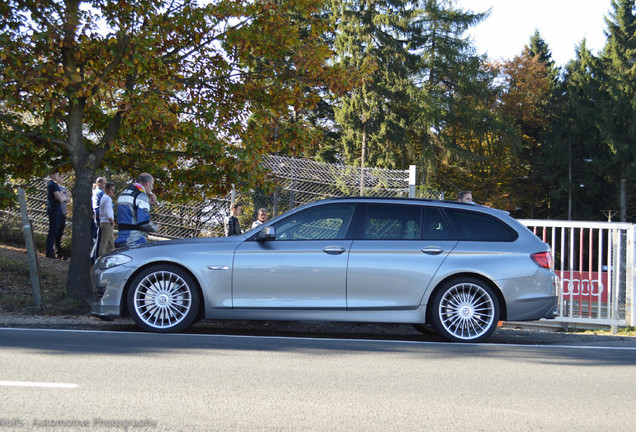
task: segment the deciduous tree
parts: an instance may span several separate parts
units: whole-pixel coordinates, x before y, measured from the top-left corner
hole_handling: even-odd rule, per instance
[[[228,190],[230,183],[257,184],[265,179],[259,164],[259,155],[276,150],[276,142],[266,139],[265,121],[249,121],[257,117],[273,119],[289,115],[289,106],[310,106],[316,101],[313,89],[341,86],[346,79],[327,63],[332,53],[315,37],[300,37],[299,32],[308,28],[317,34],[325,30],[328,20],[315,13],[320,4],[314,0],[217,0],[202,6],[193,0],[155,1],[8,0],[0,3],[0,150],[4,172],[19,178],[45,174],[47,167],[66,165],[75,172],[72,254],[67,290],[71,296],[88,300],[92,297],[89,275],[90,201],[91,185],[100,167],[108,166],[133,176],[144,170],[155,174],[158,189],[167,196],[204,196]]]

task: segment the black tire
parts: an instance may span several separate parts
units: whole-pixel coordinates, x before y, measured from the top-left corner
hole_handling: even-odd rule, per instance
[[[198,314],[200,305],[200,296],[197,284],[193,277],[181,268],[173,265],[155,265],[144,270],[134,278],[128,290],[127,301],[129,313],[137,325],[145,331],[165,333],[182,331],[194,322]]]
[[[497,327],[500,313],[500,307],[497,297],[491,288],[479,279],[468,277],[463,277],[448,281],[436,291],[432,300],[431,315],[431,323],[435,331],[444,338],[455,342],[480,342],[488,338]]]

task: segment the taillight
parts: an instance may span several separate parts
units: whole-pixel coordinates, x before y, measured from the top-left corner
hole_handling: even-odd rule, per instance
[[[550,252],[538,252],[540,253],[535,253],[531,254],[531,258],[539,267],[546,268],[551,268],[552,261],[552,257]]]

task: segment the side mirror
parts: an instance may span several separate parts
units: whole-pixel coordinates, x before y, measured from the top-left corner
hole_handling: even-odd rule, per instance
[[[262,241],[271,240],[275,240],[276,238],[276,231],[274,227],[272,226],[267,226],[262,228],[259,232],[256,237],[256,239]]]

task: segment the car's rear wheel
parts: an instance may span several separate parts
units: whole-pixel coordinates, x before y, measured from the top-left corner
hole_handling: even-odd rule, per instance
[[[128,293],[127,302],[130,315],[138,326],[144,330],[155,332],[176,332],[181,331],[193,323],[197,316],[200,303],[200,296],[196,282],[192,276],[182,269],[173,265],[156,265],[146,269],[135,277],[130,286]]]
[[[489,286],[478,279],[466,277],[452,280],[444,284],[434,295],[431,311],[431,323],[436,332],[448,340],[460,342],[479,342],[489,337],[496,328],[499,319],[500,309],[497,297]]]

